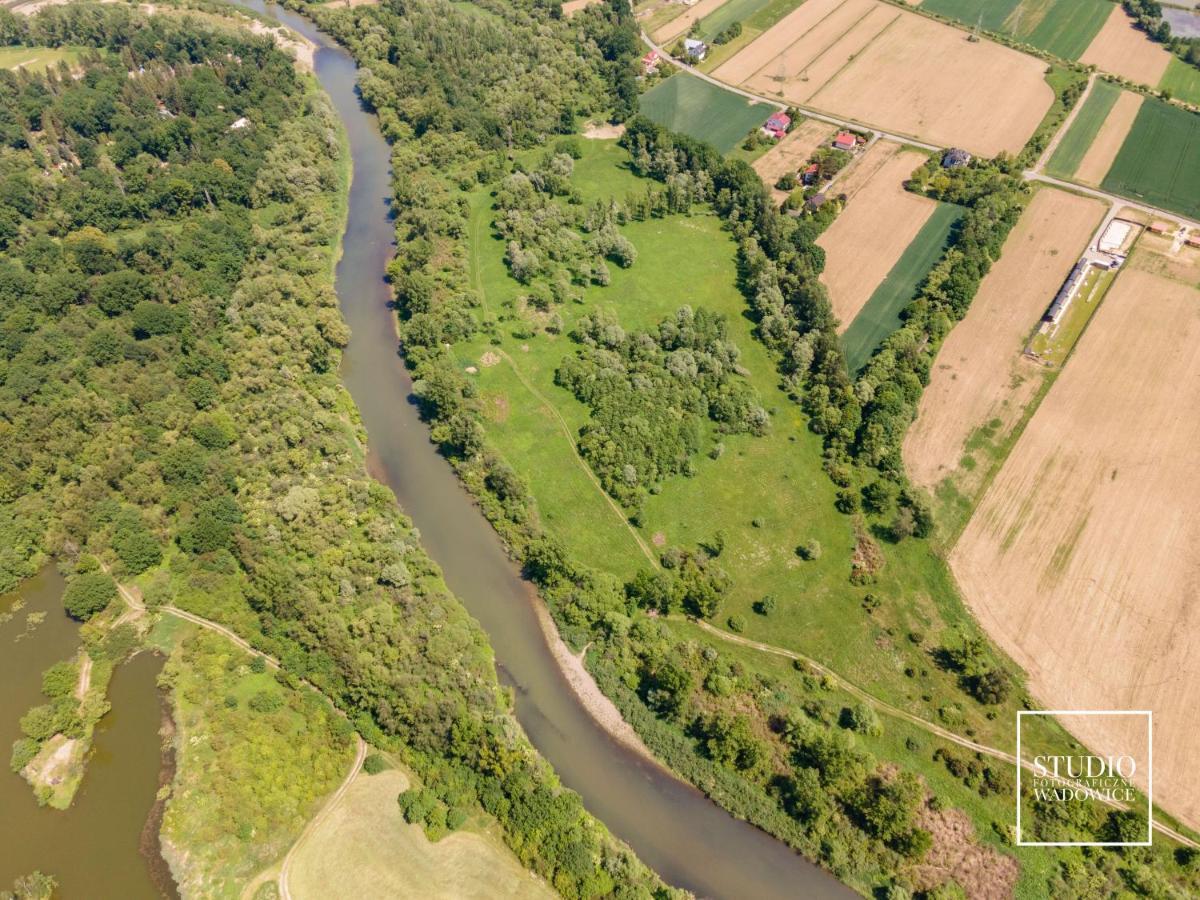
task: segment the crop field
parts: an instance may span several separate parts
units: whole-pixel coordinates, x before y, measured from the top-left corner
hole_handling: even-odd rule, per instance
[[[1195,457],[1200,441],[1200,258],[1192,250],[1166,255],[1170,242],[1144,234],[1063,371],[1022,434],[951,555],[951,563],[969,603],[985,628],[1028,673],[1032,695],[1052,709],[1154,709],[1155,734],[1154,784],[1157,798],[1170,797],[1170,810],[1194,826],[1200,819],[1200,792],[1191,769],[1200,752],[1200,713],[1191,688],[1200,678],[1200,608],[1194,602],[1200,583],[1200,561],[1193,550],[1200,540],[1200,478]],[[1111,753],[1119,736],[1102,717],[1079,723],[1075,734],[1095,753]]]
[[[1075,179],[1089,185],[1098,185],[1109,171],[1119,151],[1124,144],[1137,117],[1144,99],[1143,95],[1122,90],[1095,139],[1085,153],[1074,174]]]
[[[938,203],[916,235],[843,333],[842,342],[849,369],[853,373],[864,365],[882,341],[901,325],[900,313],[913,298],[920,283],[941,257],[953,228],[963,213],[961,208],[952,204]]]
[[[1104,26],[1079,59],[1083,63],[1096,65],[1099,69],[1148,86],[1157,86],[1166,72],[1172,55],[1163,45],[1151,41],[1147,35],[1135,27],[1133,21],[1119,4],[1113,6]]]
[[[1003,150],[1016,152],[1034,131],[1053,101],[1053,91],[1044,79],[1045,63],[989,41],[967,42],[962,31],[876,0],[809,0],[717,69],[715,75],[726,82],[746,85],[757,92],[827,110],[864,123],[946,146],[960,146],[987,157]]]
[[[821,278],[828,289],[834,312],[844,329],[850,325],[920,233],[938,206],[936,202],[905,190],[903,184],[926,158],[921,152],[901,150],[895,143],[877,142],[846,174],[851,178],[860,165],[872,171],[868,181],[855,189],[846,207],[817,241],[826,252],[826,266]],[[835,183],[833,192],[842,193],[841,181]]]
[[[762,125],[775,108],[763,103],[756,103],[686,73],[679,73],[654,86],[640,98],[639,111],[661,125],[709,143],[721,153],[727,153],[739,144],[751,130]]]
[[[1105,190],[1131,197],[1185,215],[1200,217],[1200,165],[1195,164],[1200,155],[1200,115],[1148,97],[1143,103],[1130,132],[1101,184]]]
[[[683,7],[683,12],[656,29],[652,35],[655,42],[664,45],[671,43],[677,38],[684,36],[689,30],[693,23],[717,11],[728,0],[700,0],[690,7]]]
[[[1169,91],[1173,97],[1195,105],[1200,105],[1200,69],[1172,56],[1162,79],[1158,85],[1159,90]]]
[[[965,318],[955,326],[941,347],[915,421],[904,442],[905,467],[914,482],[932,490],[944,479],[957,473],[965,454],[974,454],[968,443],[980,429],[987,429],[989,439],[1001,445],[1034,398],[1047,370],[1022,356],[1025,342],[1100,223],[1106,208],[1101,202],[1052,189],[1039,190],[1006,241],[1002,254],[983,282]],[[983,476],[987,461],[971,458],[970,468]]]
[[[289,891],[299,898],[344,896],[396,898],[400,900],[424,900],[428,898],[552,898],[558,896],[545,882],[525,870],[511,852],[499,842],[469,831],[454,832],[436,843],[429,842],[421,826],[405,823],[395,798],[409,786],[408,777],[393,768],[374,775],[360,774],[330,813],[306,839],[294,857],[288,883]]]
[[[1112,9],[1112,4],[1104,0],[923,0],[921,8],[958,20],[968,27],[979,26],[987,30],[1007,34],[1030,45],[1068,59],[1077,59],[1088,47],[1104,25]]]
[[[1046,171],[1051,175],[1062,178],[1072,177],[1095,140],[1122,91],[1118,86],[1098,78],[1093,83],[1082,105],[1046,165]]]
[[[789,172],[795,172],[804,165],[818,147],[832,139],[835,129],[827,123],[816,119],[809,119],[798,125],[765,154],[754,161],[753,166],[766,185],[770,188],[776,203],[782,202],[790,192],[775,189],[774,185],[781,176]]]

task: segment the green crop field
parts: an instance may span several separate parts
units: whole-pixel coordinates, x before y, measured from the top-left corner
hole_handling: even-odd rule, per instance
[[[1112,9],[1112,4],[1106,0],[926,0],[920,8],[952,18],[970,27],[979,26],[987,30],[1003,33],[1038,48],[1068,59],[1076,59],[1081,56],[1101,28]]]
[[[1168,64],[1168,68],[1158,86],[1160,90],[1169,91],[1171,96],[1189,103],[1200,105],[1200,68],[1188,64],[1176,57],[1172,56]]]
[[[1148,97],[1143,103],[1131,130],[1102,184],[1105,190],[1131,197],[1187,216],[1200,217],[1200,132],[1200,115]]]
[[[1049,174],[1062,178],[1072,177],[1095,139],[1121,92],[1118,86],[1099,79],[1093,83],[1092,88],[1070,127],[1047,163],[1046,169]]]
[[[650,119],[668,128],[707,142],[722,153],[727,153],[739,144],[749,131],[761,125],[774,110],[773,106],[763,103],[754,103],[743,97],[685,73],[679,73],[658,84],[641,97],[639,110]]]
[[[940,204],[843,334],[843,345],[850,371],[855,372],[868,360],[880,343],[900,325],[900,313],[913,297],[919,284],[940,258],[952,229],[964,210],[952,204]]]

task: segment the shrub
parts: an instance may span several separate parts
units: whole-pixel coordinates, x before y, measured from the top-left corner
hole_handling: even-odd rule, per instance
[[[777,607],[777,601],[773,595],[766,595],[755,602],[753,607],[755,612],[761,615],[766,616],[770,615]]]
[[[740,633],[744,631],[745,627],[745,618],[739,615],[729,616],[728,623],[730,630],[736,633]]]
[[[390,767],[386,759],[379,753],[370,753],[365,759],[363,763],[363,770],[369,775],[373,775],[378,774]]]
[[[116,584],[110,576],[101,572],[81,575],[76,578],[67,586],[63,596],[64,607],[70,616],[80,621],[86,621],[107,607],[117,595]]]
[[[264,714],[274,713],[283,707],[284,703],[283,698],[278,692],[272,691],[259,691],[249,700],[249,706],[253,711]]]
[[[796,548],[796,554],[802,559],[808,561],[813,561],[819,559],[822,554],[822,548],[820,543],[815,539],[810,539]]]

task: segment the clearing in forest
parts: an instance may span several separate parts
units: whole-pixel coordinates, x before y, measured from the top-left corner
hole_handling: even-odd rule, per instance
[[[1096,65],[1100,70],[1111,73],[1141,84],[1157,86],[1165,74],[1172,55],[1163,45],[1152,41],[1147,34],[1136,27],[1133,19],[1118,5],[1113,5],[1104,26],[1080,58],[1081,63]]]
[[[421,826],[406,824],[395,798],[410,786],[405,774],[393,768],[374,775],[359,773],[342,798],[296,852],[290,871],[289,891],[298,898],[343,896],[396,898],[400,900],[432,898],[549,898],[557,896],[543,881],[527,871],[501,842],[470,831],[457,831],[434,843],[430,842]]]
[[[1200,791],[1192,770],[1200,752],[1200,712],[1190,688],[1200,680],[1200,563],[1193,549],[1200,543],[1200,457],[1200,254],[1186,247],[1170,255],[1170,240],[1145,234],[1064,369],[1028,425],[951,554],[951,564],[970,605],[988,632],[1028,673],[1031,692],[1041,704],[1057,709],[1154,709],[1155,800],[1194,827],[1200,822]],[[1074,723],[1077,737],[1098,755],[1112,752],[1117,735],[1104,716]]]
[[[780,177],[790,172],[795,173],[802,168],[817,148],[832,139],[835,129],[829,123],[810,118],[799,124],[773,147],[753,162],[753,167],[772,193],[776,203],[781,203],[791,192],[775,189],[774,185]]]
[[[846,207],[817,241],[826,252],[826,266],[821,278],[828,289],[834,312],[845,331],[912,242],[938,206],[937,202],[905,190],[904,183],[925,160],[925,155],[916,151],[901,151],[897,145],[880,141],[858,163],[865,165],[871,162],[871,154],[886,160],[855,193]],[[835,185],[834,191],[841,192],[841,185]]]
[[[642,95],[639,102],[639,111],[648,118],[667,128],[709,143],[721,153],[727,153],[738,145],[750,131],[761,126],[776,108],[768,104],[756,102],[689,74],[680,72],[661,82]]]
[[[944,146],[959,146],[988,157],[1002,150],[1016,153],[1036,128],[1053,100],[1053,91],[1044,79],[1044,62],[989,41],[969,42],[960,30],[876,0],[808,0],[714,72],[724,82],[742,84],[759,93],[822,109],[900,134],[910,135]]]
[[[1101,221],[1105,210],[1102,202],[1052,189],[1039,190],[1006,241],[1001,256],[982,283],[966,317],[954,327],[941,348],[920,404],[918,415],[904,442],[904,460],[913,481],[930,490],[958,469],[965,455],[976,451],[967,444],[979,430],[986,429],[993,444],[1001,447],[1042,384],[1047,369],[1023,357],[1024,344]],[[970,469],[984,475],[990,461],[971,459]]]

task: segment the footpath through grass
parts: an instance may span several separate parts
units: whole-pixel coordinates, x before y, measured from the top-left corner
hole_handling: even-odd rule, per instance
[[[1128,135],[1102,184],[1103,189],[1130,197],[1191,217],[1200,217],[1200,115],[1153,98],[1146,98]]]
[[[762,125],[775,109],[773,105],[754,101],[681,71],[654,86],[639,99],[639,111],[648,118],[667,128],[709,143],[721,153],[727,153],[736,147],[751,130]]]
[[[853,373],[863,366],[882,342],[901,325],[900,314],[916,293],[917,287],[941,257],[954,227],[964,213],[962,207],[940,202],[933,213],[843,334],[842,341],[849,369]]]
[[[1087,97],[1068,130],[1046,164],[1046,171],[1052,176],[1067,179],[1072,177],[1092,144],[1121,93],[1121,88],[1101,79],[1096,78]]]

